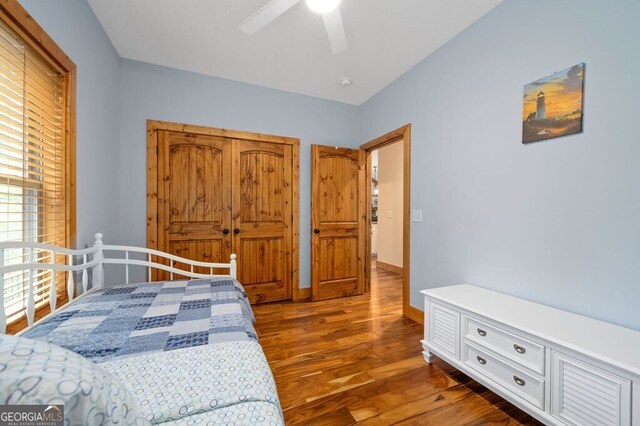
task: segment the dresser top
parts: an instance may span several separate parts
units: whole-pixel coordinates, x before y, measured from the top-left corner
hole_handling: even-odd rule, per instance
[[[451,304],[551,342],[590,356],[636,375],[640,377],[640,331],[626,328],[500,293],[468,284],[461,284],[420,291],[425,296]]]

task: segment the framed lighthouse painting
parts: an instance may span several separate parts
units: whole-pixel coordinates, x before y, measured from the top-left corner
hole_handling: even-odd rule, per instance
[[[581,63],[528,84],[524,86],[523,125],[523,137],[522,141],[524,144],[549,139],[583,132],[583,96],[585,64]]]

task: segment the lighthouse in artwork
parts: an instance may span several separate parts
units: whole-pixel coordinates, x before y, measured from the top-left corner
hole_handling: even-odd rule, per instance
[[[545,95],[543,91],[540,91],[537,96],[537,105],[536,116],[535,116],[537,120],[546,119],[547,115],[546,112]]]

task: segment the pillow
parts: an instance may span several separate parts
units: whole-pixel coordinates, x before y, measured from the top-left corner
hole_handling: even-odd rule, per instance
[[[64,425],[120,424],[118,425],[148,425],[137,402],[123,385],[103,368],[79,355],[49,343],[16,336],[0,334],[0,404],[36,404],[49,405],[64,404]]]

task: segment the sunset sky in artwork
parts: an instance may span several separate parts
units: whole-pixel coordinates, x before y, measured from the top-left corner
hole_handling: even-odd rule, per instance
[[[523,120],[526,120],[531,113],[536,111],[537,105],[537,96],[540,91],[545,92],[545,98],[547,117],[552,118],[578,110],[582,110],[582,90],[584,75],[584,64],[579,64],[565,70],[558,72],[529,84],[524,87],[524,97]]]

